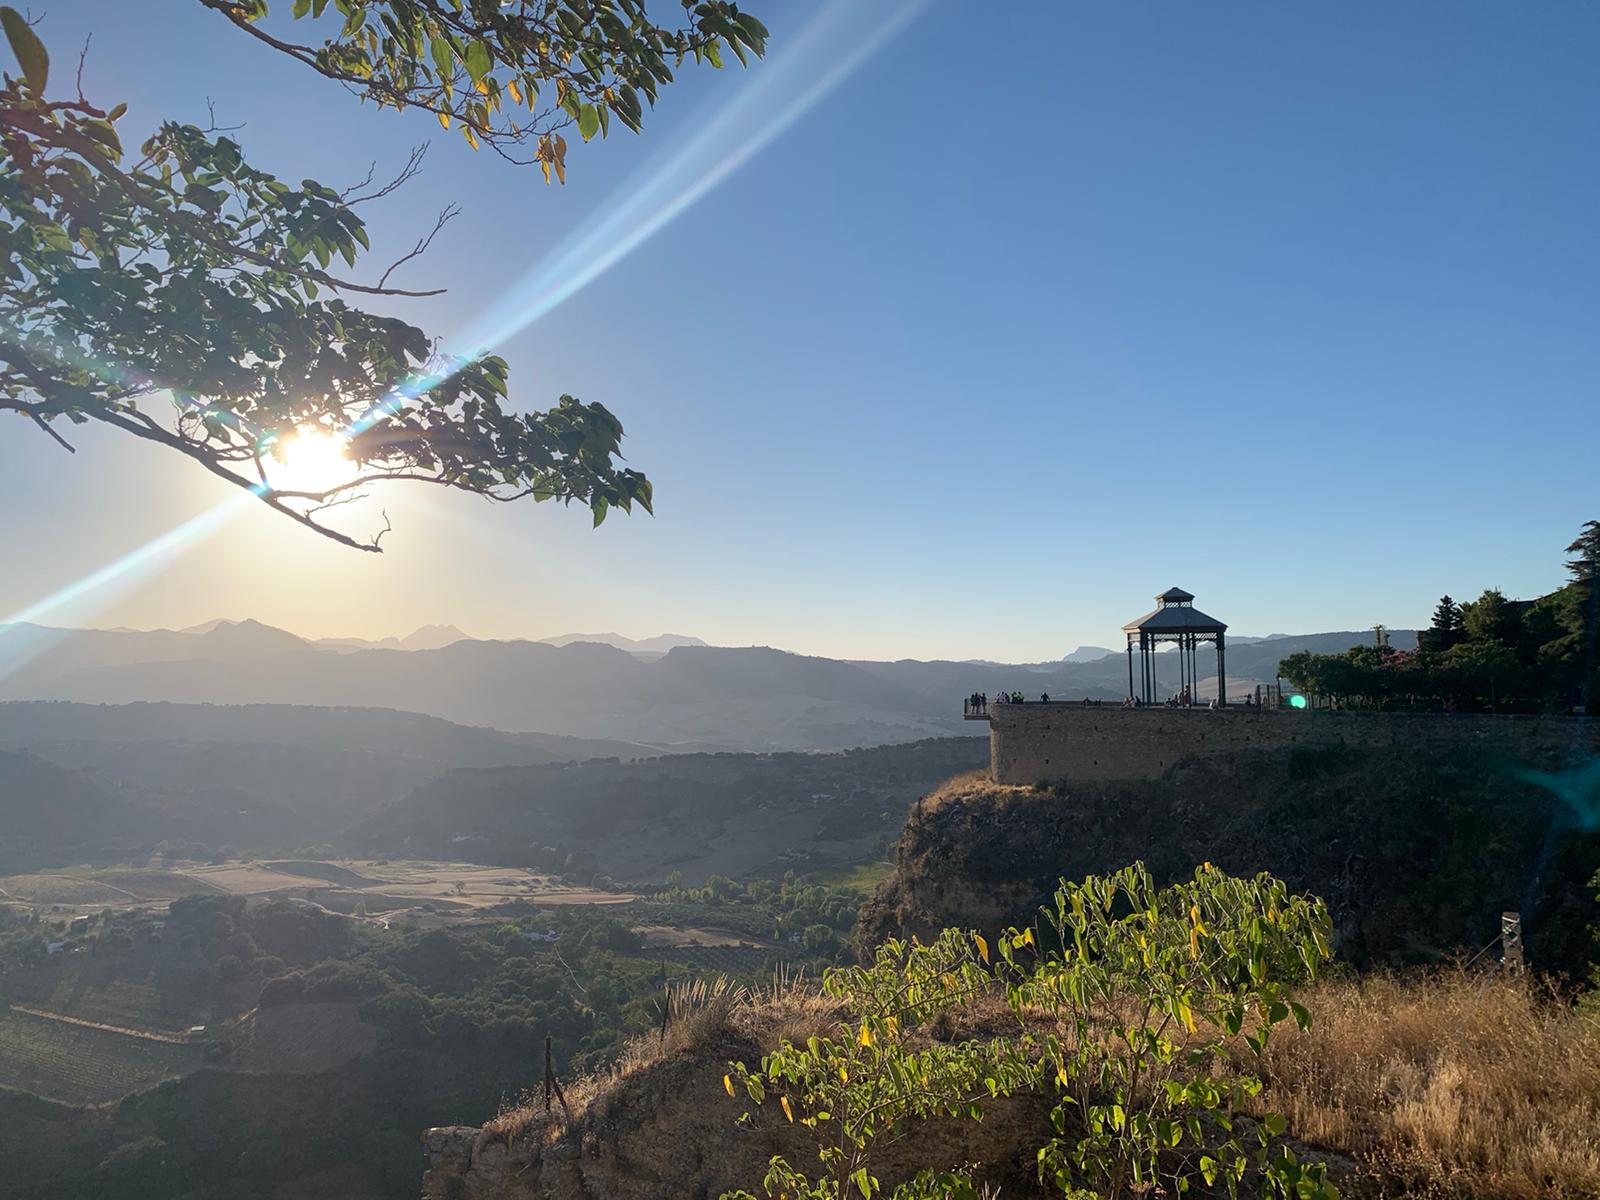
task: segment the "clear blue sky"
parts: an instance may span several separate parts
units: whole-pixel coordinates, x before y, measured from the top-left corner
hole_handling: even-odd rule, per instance
[[[325,544],[265,512],[250,512],[172,560],[39,619],[152,627],[249,614],[308,634],[387,634],[442,620],[482,636],[675,631],[838,656],[1049,659],[1082,642],[1108,645],[1159,589],[1180,584],[1241,634],[1421,623],[1440,592],[1535,594],[1559,583],[1561,549],[1600,508],[1600,5],[1492,3],[934,4],[766,148],[607,273],[504,344],[518,401],[540,407],[564,391],[605,403],[625,420],[629,458],[655,480],[659,512],[590,527],[585,513],[412,491],[387,501],[397,529],[377,559]],[[161,116],[203,120],[206,95],[260,165],[341,185],[432,137],[427,174],[371,219],[378,249],[399,253],[447,200],[466,211],[405,281],[450,294],[395,310],[443,334],[467,327],[564,238],[629,191],[794,48],[819,5],[750,0],[772,29],[772,60],[749,71],[686,72],[639,136],[572,149],[565,189],[464,146],[428,120],[365,108],[184,0],[136,4],[54,0],[42,29],[63,77],[87,28],[96,31],[84,78],[92,99],[128,101],[140,132]],[[0,442],[0,500],[11,513],[0,612],[14,612],[228,496],[190,464],[90,432],[73,460],[17,419]],[[856,5],[863,28],[893,4]]]

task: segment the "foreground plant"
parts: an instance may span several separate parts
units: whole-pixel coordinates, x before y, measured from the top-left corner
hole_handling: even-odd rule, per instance
[[[948,929],[929,946],[890,941],[878,950],[871,965],[828,971],[823,989],[845,1012],[831,1035],[783,1045],[753,1069],[734,1063],[724,1081],[731,1096],[741,1087],[757,1106],[775,1098],[785,1116],[813,1133],[822,1170],[814,1178],[775,1156],[763,1183],[766,1195],[794,1200],[867,1200],[883,1191],[870,1166],[874,1149],[930,1117],[983,1119],[985,1103],[1020,1092],[1055,1097],[1050,1116],[1055,1133],[1038,1150],[1040,1178],[1069,1196],[1185,1193],[1201,1181],[1234,1194],[1248,1180],[1264,1195],[1329,1200],[1337,1194],[1321,1164],[1302,1164],[1280,1140],[1286,1122],[1273,1114],[1248,1124],[1234,1115],[1261,1087],[1259,1080],[1224,1068],[1223,1049],[1237,1037],[1258,1057],[1281,1021],[1309,1028],[1310,1014],[1289,993],[1328,956],[1329,920],[1321,901],[1294,895],[1268,874],[1241,880],[1204,865],[1190,881],[1160,889],[1140,863],[1114,874],[1061,884],[1039,927],[1007,931],[992,949],[984,937]],[[1016,1036],[945,1042],[931,1036],[929,1025],[983,999],[1004,997],[1017,1020]],[[889,1193],[898,1200],[976,1195],[968,1170],[925,1171]],[[1041,948],[1038,929],[1055,943]]]
[[[902,1131],[912,1121],[940,1117],[982,1118],[982,1103],[1025,1084],[1031,1075],[1028,1060],[1000,1041],[977,1038],[948,1044],[927,1037],[928,1024],[994,990],[972,940],[958,930],[946,930],[930,946],[891,940],[878,948],[871,965],[829,969],[823,980],[824,994],[843,1003],[845,1015],[830,1035],[809,1037],[803,1045],[787,1043],[764,1058],[756,1070],[735,1062],[723,1082],[730,1095],[742,1088],[758,1106],[774,1098],[787,1119],[805,1127],[815,1138],[821,1172],[813,1178],[776,1156],[763,1183],[768,1196],[799,1200],[868,1199],[882,1190],[867,1161],[874,1146]],[[976,1197],[976,1190],[966,1172],[928,1172],[893,1189],[894,1200]],[[753,1200],[749,1192],[734,1192],[731,1200]]]
[[[1034,930],[1011,931],[999,942],[1008,999],[1019,1016],[1040,1032],[1033,1039],[1037,1085],[1055,1088],[1059,1098],[1050,1116],[1057,1135],[1038,1151],[1041,1175],[1069,1193],[1082,1187],[1113,1198],[1165,1185],[1182,1194],[1198,1180],[1223,1184],[1231,1195],[1253,1171],[1264,1195],[1329,1198],[1336,1194],[1321,1165],[1302,1164],[1278,1139],[1287,1123],[1275,1114],[1245,1127],[1234,1116],[1241,1104],[1261,1091],[1260,1079],[1224,1069],[1223,1050],[1230,1038],[1242,1037],[1254,1057],[1264,1053],[1274,1026],[1291,1019],[1302,1030],[1310,1028],[1311,1016],[1289,993],[1292,985],[1309,980],[1329,953],[1330,921],[1321,901],[1291,894],[1282,882],[1266,874],[1240,880],[1204,864],[1187,882],[1159,889],[1141,863],[1113,874],[1061,885],[1043,916],[1056,947],[1035,955]]]

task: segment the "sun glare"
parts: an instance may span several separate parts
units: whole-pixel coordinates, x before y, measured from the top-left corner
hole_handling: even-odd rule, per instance
[[[277,490],[316,492],[335,487],[351,479],[356,469],[348,456],[346,439],[327,432],[302,429],[285,439],[281,459],[277,455],[267,461],[268,482]]]

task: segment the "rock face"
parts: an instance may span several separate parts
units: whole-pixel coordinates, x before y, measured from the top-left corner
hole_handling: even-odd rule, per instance
[[[1179,761],[1157,779],[1032,788],[996,784],[976,773],[950,782],[914,807],[899,845],[896,871],[861,910],[858,950],[896,934],[927,935],[951,925],[992,929],[1031,922],[1061,876],[1077,878],[1144,860],[1158,879],[1184,877],[1205,860],[1238,875],[1265,870],[1326,899],[1335,918],[1340,957],[1359,965],[1432,961],[1481,947],[1497,935],[1502,911],[1522,912],[1531,962],[1541,970],[1585,973],[1594,900],[1588,882],[1600,868],[1600,831],[1585,828],[1562,797],[1562,767],[1539,758],[1542,776],[1495,744],[1453,746],[1301,746]]]
[[[548,1119],[541,1111],[515,1114],[482,1127],[431,1128],[422,1138],[428,1161],[422,1195],[428,1200],[713,1200],[729,1189],[742,1188],[758,1193],[770,1158],[780,1153],[801,1169],[816,1167],[816,1150],[800,1126],[788,1123],[772,1105],[755,1109],[749,1122],[738,1121],[750,1104],[727,1096],[721,1079],[730,1058],[755,1063],[763,1045],[796,1031],[758,1009],[709,1039],[611,1079],[570,1089],[576,1119],[565,1129],[559,1111]],[[884,1150],[871,1167],[888,1187],[922,1169],[979,1164],[982,1176],[1010,1197],[1040,1197],[1033,1154],[1049,1134],[1047,1107],[1030,1097],[990,1104],[983,1121],[931,1122]]]
[[[1234,705],[1226,709],[1100,706],[1056,704],[997,704],[990,707],[991,776],[1000,783],[1029,786],[1042,782],[1065,781],[1072,784],[1157,779],[1179,759],[1230,758],[1244,751],[1286,752],[1297,746],[1391,746],[1438,751],[1490,748],[1532,766],[1544,766],[1576,751],[1600,753],[1600,722],[1581,717],[1345,711],[1311,713]]]

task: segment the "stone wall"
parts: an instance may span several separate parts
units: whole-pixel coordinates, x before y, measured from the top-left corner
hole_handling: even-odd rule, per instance
[[[1047,781],[1115,781],[1157,778],[1180,759],[1255,749],[1285,748],[1300,744],[1426,745],[1493,744],[1528,765],[1555,766],[1577,754],[1600,754],[1600,720],[1578,717],[1268,710],[1230,706],[1224,709],[1087,707],[1074,703],[1033,703],[990,707],[991,771],[996,783],[1026,785]]]

